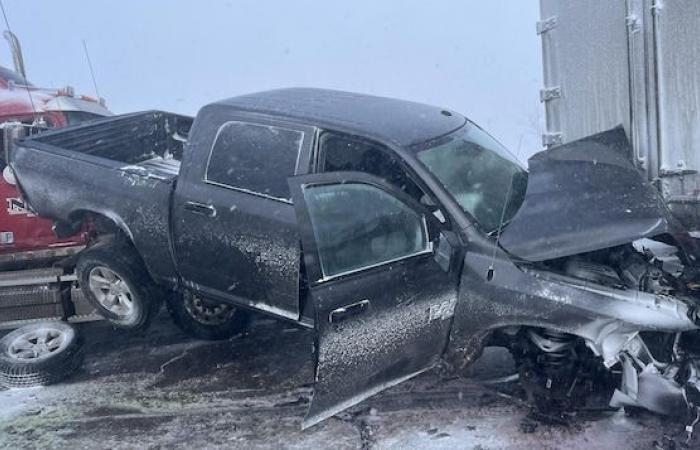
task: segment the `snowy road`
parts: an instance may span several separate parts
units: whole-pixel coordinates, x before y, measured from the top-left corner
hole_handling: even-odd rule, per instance
[[[512,371],[510,357],[496,349],[489,350],[473,370],[473,379],[443,378],[436,370],[396,387],[304,432],[299,427],[309,399],[312,376],[311,333],[271,321],[258,321],[247,337],[216,343],[190,340],[174,329],[166,318],[141,337],[114,331],[102,322],[82,326],[87,343],[87,357],[83,370],[64,384],[45,388],[0,391],[0,448],[302,448],[490,449],[505,448],[586,449],[637,449],[670,448],[664,434],[683,442],[683,424],[646,414],[629,417],[619,413],[591,414],[576,419],[568,425],[539,423],[528,419],[528,408],[521,402],[484,385],[478,381],[506,375]],[[516,392],[513,386],[503,386],[502,392]],[[690,446],[700,446],[697,435]]]

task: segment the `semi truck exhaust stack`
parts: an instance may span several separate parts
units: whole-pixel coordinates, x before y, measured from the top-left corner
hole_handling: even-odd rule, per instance
[[[20,44],[18,39],[15,34],[8,30],[5,30],[3,33],[4,38],[8,41],[12,54],[15,71],[22,76],[26,83],[27,78]]]

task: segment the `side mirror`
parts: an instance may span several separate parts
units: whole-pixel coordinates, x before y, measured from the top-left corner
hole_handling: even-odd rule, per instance
[[[445,224],[446,220],[444,215],[440,209],[438,204],[436,204],[432,198],[425,194],[420,198],[420,204],[438,220],[439,222]]]
[[[421,198],[420,199],[420,204],[424,206],[426,209],[432,213],[440,208],[439,207],[436,203],[435,203],[433,199],[426,194],[423,194]]]
[[[456,252],[457,247],[453,245],[448,236],[444,232],[440,232],[434,252],[434,259],[445,272],[449,272],[452,265],[452,261]]]

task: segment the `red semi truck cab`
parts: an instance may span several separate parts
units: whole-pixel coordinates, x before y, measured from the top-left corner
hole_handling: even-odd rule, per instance
[[[52,89],[38,87],[27,81],[18,41],[11,33],[5,32],[5,38],[9,41],[13,54],[15,70],[0,66],[0,143],[3,147],[0,158],[0,328],[13,328],[26,322],[41,319],[82,319],[90,317],[93,310],[81,296],[67,258],[83,249],[88,238],[89,228],[87,224],[75,235],[65,238],[58,238],[54,232],[52,222],[36,216],[24,202],[16,186],[14,176],[6,163],[6,153],[16,138],[38,133],[46,130],[78,124],[89,120],[112,115],[102,99],[76,95],[71,87]]]
[[[84,96],[76,97],[71,88],[59,89],[41,89],[25,82],[22,76],[0,65],[0,124],[2,128],[5,146],[10,145],[18,127],[21,134],[34,134],[43,130],[81,123],[87,120],[112,115],[102,101]],[[36,217],[25,205],[15,185],[14,176],[6,165],[4,155],[0,155],[0,168],[2,172],[0,179],[0,268],[15,267],[17,263],[33,260],[45,260],[68,254],[72,248],[81,246],[85,239],[84,232],[61,240],[55,236],[50,221]]]

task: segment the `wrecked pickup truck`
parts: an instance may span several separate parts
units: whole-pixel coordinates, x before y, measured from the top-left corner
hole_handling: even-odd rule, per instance
[[[618,384],[612,395],[611,405],[642,407],[661,413],[695,412],[698,405],[698,368],[693,341],[698,329],[698,250],[694,240],[675,223],[659,194],[630,163],[630,148],[622,129],[616,129],[534,155],[527,172],[506,149],[473,123],[454,111],[393,99],[317,89],[284,89],[242,96],[204,106],[195,119],[155,111],[116,117],[18,141],[9,159],[25,199],[38,214],[55,220],[57,232],[70,233],[89,219],[98,234],[77,262],[80,283],[87,296],[115,323],[129,328],[144,325],[163,289],[170,291],[167,301],[179,322],[191,331],[218,336],[244,324],[245,311],[256,311],[316,329],[316,370],[314,395],[303,426],[310,426],[386,388],[444,362],[460,370],[476,359],[485,345],[504,345],[515,355],[523,384],[534,397],[564,402],[582,378],[610,374]]]

